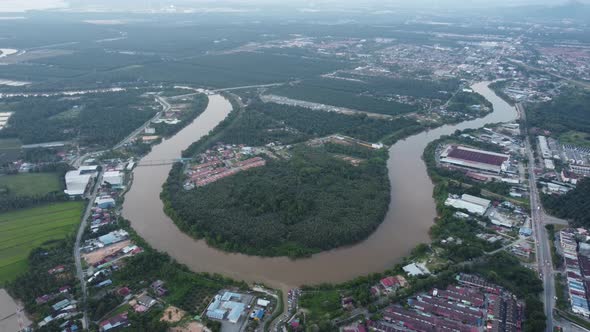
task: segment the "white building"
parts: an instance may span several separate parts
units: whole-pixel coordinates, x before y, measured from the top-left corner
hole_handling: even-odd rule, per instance
[[[410,276],[426,275],[430,274],[430,272],[424,263],[412,263],[403,267],[403,270]]]
[[[470,213],[480,215],[484,215],[490,205],[491,201],[478,197],[467,194],[464,194],[459,198],[455,196],[451,196],[445,201],[445,205],[453,207],[457,209],[465,209]]]
[[[542,155],[543,158],[548,159],[552,158],[552,154],[551,151],[548,146],[547,140],[545,136],[538,136],[539,147],[541,151]]]
[[[66,190],[63,191],[71,197],[76,196],[82,196],[86,191],[93,178],[96,177],[97,170],[97,166],[81,166],[78,170],[68,171],[65,176]]]
[[[544,161],[544,165],[545,169],[551,170],[555,170],[555,165],[552,159],[543,159]]]
[[[123,173],[119,171],[108,171],[103,174],[103,180],[102,184],[110,183],[112,187],[121,187],[123,184]]]

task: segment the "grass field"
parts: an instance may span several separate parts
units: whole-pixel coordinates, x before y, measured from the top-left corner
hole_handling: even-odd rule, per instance
[[[560,143],[565,144],[570,144],[579,146],[590,147],[590,134],[582,132],[576,131],[569,131],[565,133],[564,133],[559,136],[559,139]]]
[[[61,187],[57,173],[20,173],[22,174],[10,175],[0,175],[0,188],[4,187],[8,187],[11,192],[19,196],[23,196],[42,195],[47,193],[61,190]]]
[[[14,160],[19,156],[20,152],[21,144],[20,140],[16,139],[0,139],[0,163],[8,162]]]
[[[11,280],[27,269],[27,257],[31,250],[50,240],[60,239],[74,232],[81,218],[83,210],[83,202],[67,202],[47,205],[34,208],[0,214],[0,284],[6,281]]]

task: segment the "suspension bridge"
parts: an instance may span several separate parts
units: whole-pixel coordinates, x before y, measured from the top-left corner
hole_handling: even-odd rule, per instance
[[[194,159],[190,158],[173,158],[175,159],[171,159],[149,160],[140,160],[136,166],[137,167],[145,167],[156,166],[171,165],[176,163],[179,162],[183,163],[192,161]]]

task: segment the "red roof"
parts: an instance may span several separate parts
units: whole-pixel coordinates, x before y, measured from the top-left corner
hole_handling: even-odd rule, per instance
[[[116,292],[121,296],[128,296],[126,295],[130,294],[131,290],[127,287],[122,287]]]
[[[397,278],[390,276],[387,277],[380,280],[381,284],[385,287],[390,287],[394,286],[399,285],[399,282]]]
[[[508,158],[485,153],[467,150],[462,149],[458,147],[454,147],[448,155],[450,157],[475,162],[483,163],[492,165],[501,166],[503,162],[505,162]]]

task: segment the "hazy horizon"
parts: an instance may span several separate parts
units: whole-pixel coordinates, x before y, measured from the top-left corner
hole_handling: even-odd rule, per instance
[[[230,8],[234,9],[243,8],[262,10],[267,8],[278,9],[282,7],[307,9],[328,10],[348,9],[352,8],[372,10],[383,8],[431,9],[436,8],[455,10],[459,9],[482,8],[531,5],[554,6],[572,2],[567,0],[519,0],[515,1],[501,0],[491,3],[485,0],[478,0],[466,2],[461,0],[416,0],[409,3],[405,1],[362,0],[358,1],[314,0],[299,0],[291,1],[286,5],[274,0],[29,0],[25,2],[21,0],[3,0],[0,4],[0,12],[21,12],[33,10],[55,10],[107,12],[118,11],[160,11],[166,9],[177,8],[183,10],[196,10],[204,8]],[[588,5],[590,0],[577,1]]]

